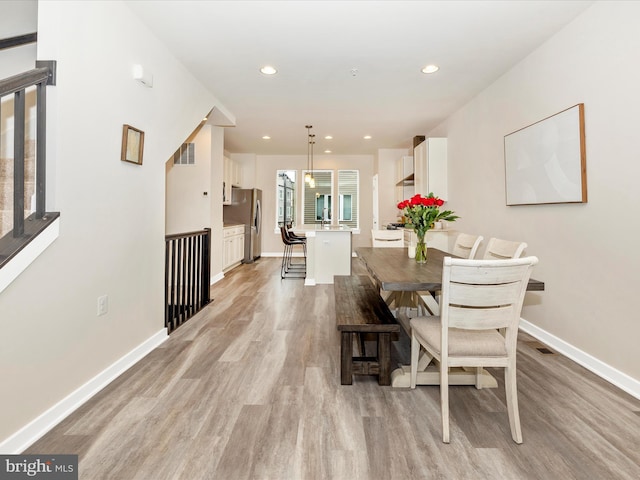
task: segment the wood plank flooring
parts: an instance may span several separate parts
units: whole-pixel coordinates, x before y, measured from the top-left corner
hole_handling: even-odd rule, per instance
[[[451,444],[442,444],[438,387],[421,386],[412,391],[379,386],[375,377],[355,377],[353,386],[340,386],[339,363],[340,337],[335,325],[332,284],[305,288],[301,279],[279,279],[280,259],[264,258],[253,264],[239,266],[212,288],[213,303],[173,333],[169,339],[24,452],[79,454],[80,479],[190,479],[301,479],[565,479],[639,479],[640,471],[640,402],[562,356],[541,354],[530,336],[522,335],[518,348],[518,389],[524,444],[516,445],[510,436],[501,371],[495,371],[500,386],[496,389],[477,390],[468,386],[451,387]],[[393,348],[394,362],[408,363],[408,340],[405,335]],[[353,273],[365,273],[356,258]]]

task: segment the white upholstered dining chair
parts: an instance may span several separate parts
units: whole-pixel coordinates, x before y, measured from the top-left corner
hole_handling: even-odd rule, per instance
[[[482,259],[504,259],[519,258],[522,254],[527,245],[525,242],[517,242],[504,240],[496,238],[491,238],[488,243]]]
[[[404,230],[377,230],[371,229],[372,242],[372,246],[376,248],[404,248]]]
[[[536,257],[504,260],[470,260],[445,257],[443,268],[440,316],[411,318],[411,389],[416,387],[418,360],[421,347],[439,362],[443,443],[449,443],[449,367],[501,367],[505,369],[505,385],[508,416],[512,437],[516,443],[523,443],[519,416],[516,379],[516,347],[519,321],[524,297],[533,266],[539,261]],[[504,329],[504,335],[497,330]]]
[[[453,250],[452,254],[461,258],[468,259],[474,259],[477,252],[479,246],[483,239],[483,237],[478,235],[473,235],[461,233],[457,236]]]

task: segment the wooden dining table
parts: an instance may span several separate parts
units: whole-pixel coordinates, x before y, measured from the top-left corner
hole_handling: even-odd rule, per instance
[[[441,285],[444,258],[447,256],[456,257],[446,252],[432,248],[428,248],[426,264],[419,264],[413,259],[409,258],[405,248],[383,248],[361,247],[356,249],[357,256],[364,264],[371,278],[383,295],[387,291],[385,299],[395,313],[396,319],[410,337],[410,317],[418,315],[439,315],[439,308],[437,298]],[[498,386],[495,378],[484,369],[467,369],[461,368],[450,371],[450,385],[474,385],[478,388],[490,388]],[[432,357],[423,351],[419,358],[417,383],[421,385],[438,385],[440,375]],[[391,373],[391,383],[393,387],[410,387],[410,365],[401,365]],[[544,283],[530,278],[527,291],[544,291]],[[412,301],[408,304],[407,299]]]

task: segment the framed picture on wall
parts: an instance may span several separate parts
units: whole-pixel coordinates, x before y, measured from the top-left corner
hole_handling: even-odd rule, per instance
[[[140,130],[125,124],[123,127],[122,146],[121,153],[121,160],[127,162],[142,165],[144,141],[144,132]]]
[[[552,204],[557,203],[587,203],[585,138],[584,117],[584,104],[579,104],[504,136],[506,194],[506,205]]]

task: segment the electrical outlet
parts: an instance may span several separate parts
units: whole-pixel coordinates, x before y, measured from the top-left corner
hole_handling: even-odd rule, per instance
[[[98,316],[105,315],[108,311],[108,295],[104,295],[97,298],[97,314]]]

